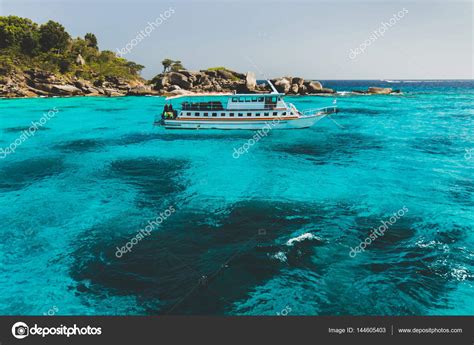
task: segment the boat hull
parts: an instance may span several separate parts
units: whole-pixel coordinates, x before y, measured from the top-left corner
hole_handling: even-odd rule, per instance
[[[328,114],[316,114],[318,115],[307,116],[291,119],[283,119],[285,118],[270,120],[251,120],[253,121],[245,120],[217,120],[212,119],[200,120],[193,120],[173,119],[163,120],[161,124],[167,129],[213,129],[232,130],[236,129],[243,130],[258,130],[266,127],[269,129],[296,129],[307,128],[312,126]]]

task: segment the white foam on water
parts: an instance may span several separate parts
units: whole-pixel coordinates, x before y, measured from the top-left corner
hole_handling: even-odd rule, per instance
[[[282,262],[287,262],[287,258],[285,253],[281,251],[278,252],[274,255],[271,257],[278,260]]]
[[[305,233],[301,235],[291,239],[286,242],[287,247],[288,246],[292,246],[297,242],[301,242],[305,240],[321,240],[318,237],[310,233]]]

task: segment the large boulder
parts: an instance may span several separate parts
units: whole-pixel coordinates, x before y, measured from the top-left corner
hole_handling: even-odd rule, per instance
[[[82,93],[80,89],[72,85],[53,85],[51,88],[51,92],[56,94],[63,95],[78,95]]]
[[[214,79],[212,78],[207,77],[209,76],[202,76],[204,77],[200,78],[199,82],[201,87],[208,86],[212,86],[213,82]]]
[[[255,73],[251,72],[247,72],[246,77],[246,87],[248,91],[254,91],[256,86],[256,78]]]
[[[192,85],[186,76],[180,73],[176,72],[172,72],[168,74],[168,77],[170,84],[178,85],[179,86],[183,89],[190,89]]]
[[[52,84],[38,83],[29,83],[31,87],[50,93],[54,92],[52,90],[53,86]]]
[[[164,89],[170,86],[170,81],[168,77],[169,76],[163,75],[162,76],[154,79],[154,82],[156,79],[156,82],[153,89],[160,90]]]
[[[203,73],[199,73],[201,74],[196,74],[196,83],[201,84],[207,81],[209,81],[209,77],[205,74]]]
[[[103,94],[103,90],[101,93],[100,89],[92,87],[88,87],[88,88],[83,90],[85,94],[90,96]]]
[[[105,88],[104,86],[103,91],[106,96],[112,97],[119,96],[124,96],[124,94],[115,89],[109,88]]]
[[[167,89],[168,93],[169,92],[177,90],[183,90],[177,85],[170,85]]]
[[[322,84],[318,81],[312,81],[305,83],[305,85],[309,93],[316,93],[323,89]]]
[[[303,85],[304,81],[304,79],[299,77],[293,77],[291,83],[293,84],[297,84],[298,86],[299,87]]]
[[[48,96],[49,94],[49,92],[44,91],[34,88],[30,86],[26,85],[27,89],[33,93],[37,96]]]
[[[45,71],[33,69],[25,71],[26,75],[32,80],[39,82],[52,83],[56,81],[56,76],[52,73]]]
[[[217,70],[217,77],[223,78],[224,79],[232,80],[236,78],[234,74],[230,71],[225,69],[219,69],[221,70]]]
[[[92,86],[89,82],[82,80],[76,80],[73,85],[82,90],[87,89],[87,88]]]
[[[216,78],[217,76],[217,71],[215,70],[202,70],[201,72],[208,76],[212,78]]]
[[[292,94],[298,94],[299,88],[298,84],[292,84],[290,90]]]
[[[231,71],[234,76],[235,77],[239,79],[243,79],[242,80],[246,78],[246,74],[241,73],[233,71]]]
[[[324,94],[332,94],[336,93],[336,91],[332,89],[328,88],[322,88],[321,90],[317,91],[317,93]]]
[[[285,94],[289,92],[291,88],[291,83],[289,79],[287,78],[280,78],[278,79],[277,79],[272,82],[278,92],[285,93]]]
[[[125,79],[121,77],[113,76],[106,76],[104,82],[102,86],[109,88],[116,89],[128,90],[131,87]]]
[[[299,94],[302,95],[306,95],[307,93],[307,87],[304,85],[300,85],[299,88]]]
[[[156,90],[155,93],[151,88],[150,86],[144,85],[142,86],[138,86],[134,87],[129,90],[128,89],[127,95],[140,96],[148,95],[152,94],[156,94]]]
[[[390,94],[392,91],[392,89],[390,88],[372,87],[369,87],[368,89],[368,93],[371,94]]]
[[[193,75],[193,72],[183,69],[177,71],[176,72],[185,76],[189,78],[190,77]]]
[[[81,54],[78,54],[76,58],[76,63],[77,65],[81,65],[82,66],[86,64],[85,60],[82,56]]]

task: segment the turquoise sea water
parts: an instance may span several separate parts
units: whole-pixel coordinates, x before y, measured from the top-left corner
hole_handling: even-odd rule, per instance
[[[152,126],[155,114],[160,112],[165,99],[158,97],[22,99],[0,101],[0,147],[5,148],[46,111],[55,108],[59,111],[44,127],[0,161],[0,315],[28,315],[139,315],[164,314],[266,315],[472,315],[474,311],[474,126],[473,115],[474,83],[470,81],[450,82],[408,82],[379,84],[403,89],[402,96],[337,96],[340,112],[309,129],[271,132],[236,160],[231,154],[251,138],[253,131],[169,131]],[[120,258],[116,257],[117,247],[122,247],[152,220],[172,206],[175,211]],[[354,258],[348,253],[404,206],[408,211]],[[333,97],[286,97],[301,110],[331,105]],[[372,86],[374,81],[328,81],[323,84],[341,91]]]

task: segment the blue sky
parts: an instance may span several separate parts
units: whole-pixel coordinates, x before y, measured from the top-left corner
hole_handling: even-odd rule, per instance
[[[317,79],[473,79],[473,6],[471,1],[348,1],[189,1],[181,0],[172,2],[160,1],[65,0],[59,1],[27,0],[0,0],[0,15],[16,15],[30,18],[39,23],[52,19],[61,22],[73,36],[82,36],[89,31],[95,33],[99,40],[100,48],[115,51],[126,46],[140,31],[171,7],[175,12],[123,57],[147,66],[142,75],[149,78],[161,71],[161,60],[166,57],[180,59],[187,68],[195,70],[216,66],[225,66],[238,71],[255,71],[260,78],[258,70],[269,77],[288,75]],[[375,38],[356,58],[350,59],[351,49],[356,49],[393,16],[405,8],[405,14],[391,26],[385,25],[385,35]]]

